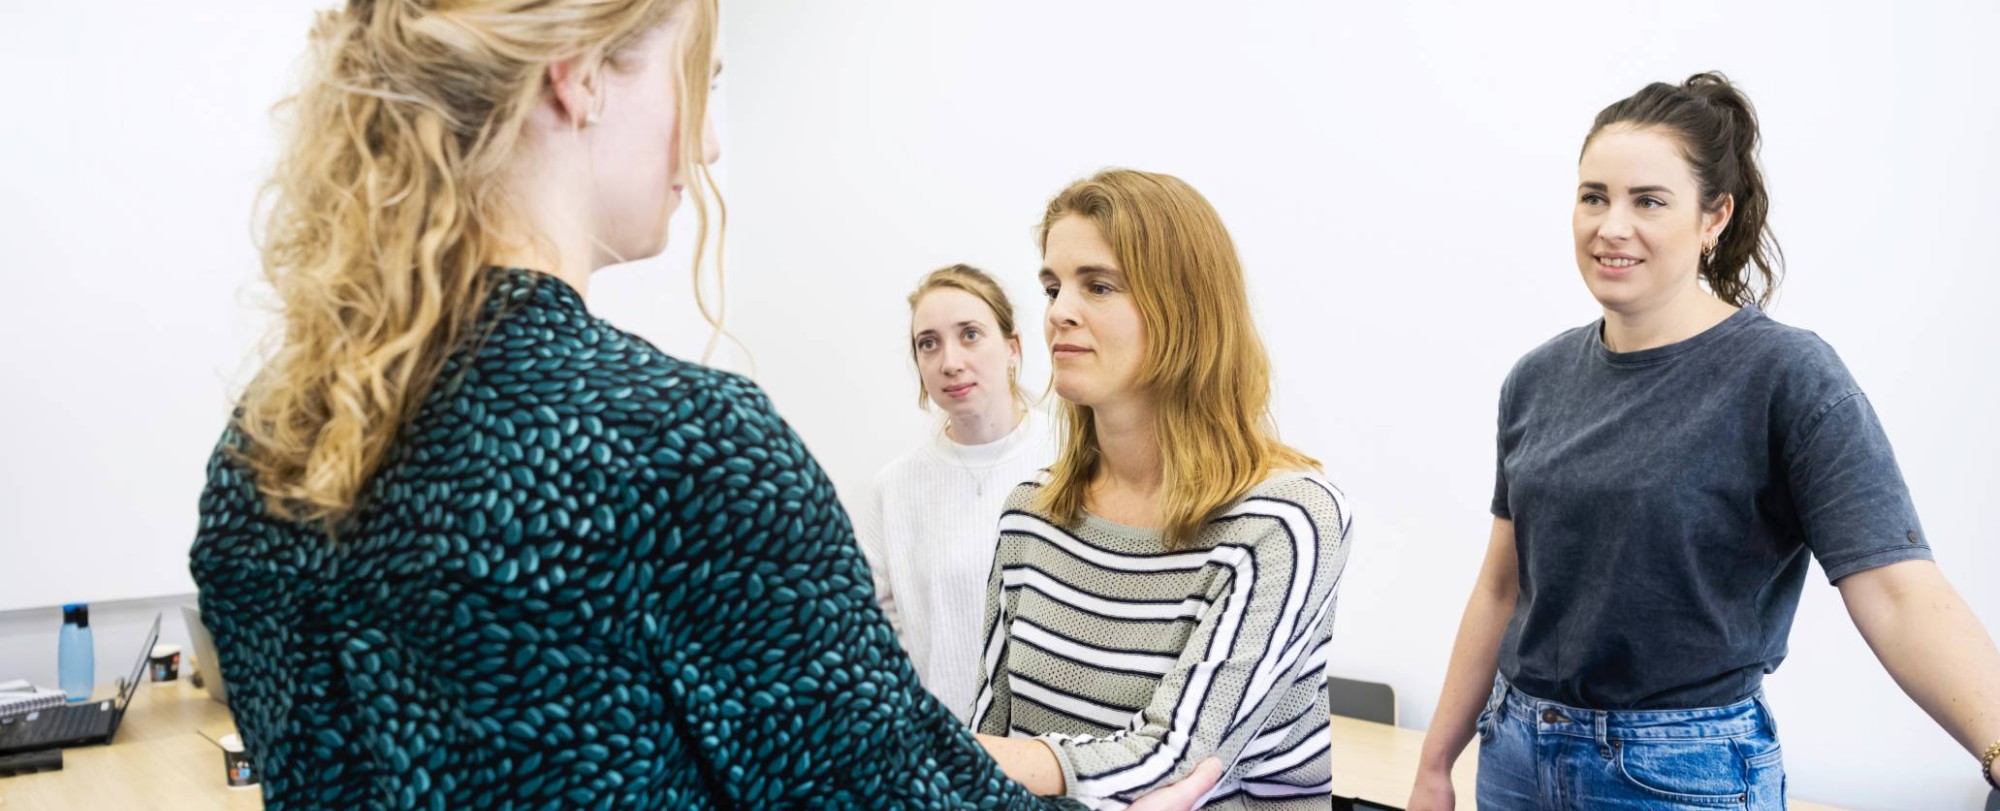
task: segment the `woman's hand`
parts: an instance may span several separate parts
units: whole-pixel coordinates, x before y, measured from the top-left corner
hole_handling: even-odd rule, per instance
[[[1456,807],[1455,790],[1449,773],[1441,773],[1434,771],[1421,771],[1418,776],[1410,797],[1406,804],[1407,811],[1453,811]]]
[[[1127,811],[1192,811],[1197,803],[1214,787],[1222,772],[1222,765],[1218,759],[1211,757],[1201,762],[1193,772],[1178,782],[1149,792],[1127,807]]]

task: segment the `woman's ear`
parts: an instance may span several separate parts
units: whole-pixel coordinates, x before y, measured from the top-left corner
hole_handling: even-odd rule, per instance
[[[589,56],[582,56],[551,63],[547,69],[547,78],[551,91],[551,100],[560,119],[574,126],[595,122],[602,101],[601,70],[601,61]]]
[[[1702,242],[1705,253],[1718,244],[1721,235],[1733,216],[1734,206],[1733,195],[1723,194],[1712,209],[1705,211],[1702,216]]]

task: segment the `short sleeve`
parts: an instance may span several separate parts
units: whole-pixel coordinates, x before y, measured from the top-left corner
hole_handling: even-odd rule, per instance
[[[1512,516],[1509,506],[1509,485],[1506,477],[1505,462],[1508,446],[1508,403],[1513,386],[1513,377],[1511,374],[1503,384],[1496,410],[1496,446],[1494,495],[1489,509],[1495,517],[1511,520]]]
[[[1786,455],[1789,482],[1806,543],[1832,582],[1854,573],[1902,561],[1932,559],[1930,545],[1919,524],[1914,505],[1881,423],[1864,395],[1857,391],[1841,395],[1820,409]]]

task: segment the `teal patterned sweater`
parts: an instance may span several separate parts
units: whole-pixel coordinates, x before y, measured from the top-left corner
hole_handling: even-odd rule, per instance
[[[590,315],[574,289],[543,273],[498,269],[482,336],[454,356],[368,486],[336,542],[319,529],[268,514],[248,473],[228,452],[241,438],[226,431],[210,463],[190,562],[237,723],[260,770],[267,809],[391,809],[1078,808],[1072,801],[1034,798],[1005,778],[965,729],[923,689],[872,595],[871,579],[829,481],[757,386],[739,377],[678,360]]]

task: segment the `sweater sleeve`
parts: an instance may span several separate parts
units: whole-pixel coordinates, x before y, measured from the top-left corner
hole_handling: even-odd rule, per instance
[[[892,558],[887,549],[883,499],[884,495],[884,476],[877,475],[863,501],[862,513],[855,527],[857,541],[870,572],[877,602],[900,640],[906,640],[904,625],[898,609],[890,575]]]
[[[867,584],[871,576],[832,486],[805,448],[753,384],[732,378],[710,390],[684,392],[678,409],[705,417],[661,429],[645,447],[639,491],[665,495],[658,509],[636,509],[626,535],[635,587],[607,591],[636,613],[637,632],[651,639],[647,665],[655,670],[675,724],[680,753],[730,807],[978,808],[983,809],[1076,808],[1074,801],[1036,797],[1006,777],[956,718],[922,686]]]
[[[982,625],[983,633],[980,651],[980,676],[967,726],[978,733],[1007,737],[1011,732],[1011,697],[1007,676],[1007,659],[1009,640],[1006,599],[1002,578],[1009,547],[1003,542],[997,549],[987,583]]]
[[[1040,736],[1056,751],[1070,795],[1095,807],[1114,807],[1186,776],[1205,758],[1213,755],[1229,765],[1211,797],[1234,792],[1246,776],[1266,773],[1262,760],[1279,752],[1245,752],[1266,731],[1283,696],[1324,664],[1314,653],[1330,633],[1339,577],[1345,564],[1350,517],[1332,490],[1321,490],[1322,503],[1270,503],[1252,499],[1219,520],[1256,521],[1262,526],[1249,543],[1215,546],[1209,564],[1227,570],[1205,596],[1211,602],[1172,669],[1163,676],[1148,703],[1126,729],[1104,737],[1052,734]]]

